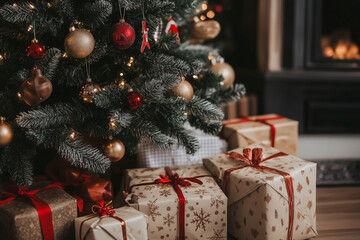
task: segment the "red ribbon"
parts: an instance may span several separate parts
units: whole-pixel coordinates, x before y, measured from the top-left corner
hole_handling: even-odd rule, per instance
[[[293,232],[294,210],[294,194],[293,183],[292,178],[290,174],[276,169],[259,165],[263,162],[277,157],[285,156],[288,154],[281,152],[279,152],[268,157],[262,160],[262,148],[257,148],[251,149],[246,147],[243,151],[243,155],[239,153],[235,152],[230,152],[226,153],[229,158],[236,161],[246,164],[242,166],[237,167],[226,170],[224,174],[224,192],[227,193],[227,189],[230,177],[231,172],[242,168],[249,167],[253,167],[260,170],[269,172],[280,175],[284,178],[288,196],[289,214],[289,220],[287,238],[288,240],[292,239]]]
[[[1,195],[5,195],[9,198],[0,201],[0,205],[8,203],[14,200],[19,197],[31,200],[31,201],[36,209],[39,217],[42,232],[44,240],[54,240],[54,234],[53,227],[51,210],[48,204],[36,196],[35,195],[36,193],[52,188],[62,188],[61,184],[56,183],[45,187],[41,189],[30,191],[25,187],[18,187],[16,192],[2,192]]]
[[[165,167],[165,169],[166,175],[162,174],[160,174],[160,178],[155,180],[154,182],[151,182],[136,184],[129,187],[129,192],[134,187],[155,184],[161,184],[170,183],[173,185],[174,189],[178,196],[179,200],[179,235],[178,240],[184,240],[185,238],[185,199],[179,185],[184,186],[190,186],[191,184],[189,181],[202,185],[204,183],[200,180],[196,178],[207,177],[213,177],[210,175],[204,175],[193,177],[187,177],[181,178],[177,173],[173,174],[172,170],[168,167]]]
[[[223,124],[224,126],[227,125],[237,124],[247,122],[260,122],[270,126],[270,134],[271,146],[274,147],[275,145],[276,129],[275,125],[272,124],[267,121],[276,120],[286,119],[284,118],[286,117],[279,116],[275,117],[259,118],[251,119],[245,118],[233,121],[227,122]]]
[[[122,218],[115,216],[114,217],[115,211],[114,212],[113,208],[111,205],[112,201],[111,201],[106,204],[105,205],[105,201],[102,200],[97,202],[97,205],[93,205],[92,207],[92,211],[94,214],[98,214],[96,216],[92,216],[85,220],[81,222],[80,226],[79,237],[80,240],[82,239],[82,230],[83,224],[87,221],[92,219],[96,217],[108,216],[113,218],[117,220],[121,223],[122,228],[123,240],[127,240],[126,224],[124,220]]]

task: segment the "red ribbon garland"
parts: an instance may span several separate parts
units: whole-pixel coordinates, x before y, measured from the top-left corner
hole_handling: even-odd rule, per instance
[[[52,217],[51,210],[48,204],[33,194],[52,188],[62,188],[61,184],[56,183],[45,187],[41,189],[30,191],[25,187],[18,187],[17,192],[7,192],[5,191],[0,194],[8,196],[8,198],[4,200],[0,200],[0,205],[8,203],[14,200],[19,197],[31,200],[31,201],[36,209],[39,217],[42,232],[44,240],[54,240],[54,235]]]
[[[229,125],[241,123],[248,122],[260,122],[269,125],[270,129],[270,134],[271,146],[273,147],[275,146],[276,128],[273,124],[268,123],[268,121],[274,120],[278,120],[285,119],[285,117],[279,116],[275,117],[261,118],[250,119],[246,118],[240,119],[235,121],[227,122],[223,124],[224,126]]]
[[[277,157],[285,156],[288,154],[281,152],[279,152],[268,157],[262,160],[262,148],[257,148],[251,149],[246,147],[243,151],[243,155],[239,153],[235,152],[230,152],[226,153],[228,157],[233,160],[241,162],[246,164],[246,165],[233,168],[226,170],[224,174],[224,192],[227,193],[227,189],[230,177],[231,172],[242,168],[249,167],[253,167],[260,170],[264,170],[272,173],[281,175],[284,178],[288,196],[289,214],[289,220],[287,238],[288,240],[292,239],[293,232],[294,210],[294,194],[293,183],[292,178],[290,174],[276,169],[259,165],[263,162]]]
[[[160,178],[155,180],[154,182],[142,183],[133,185],[129,187],[129,189],[130,193],[133,187],[140,186],[155,184],[161,184],[170,183],[173,185],[174,189],[178,196],[179,200],[179,236],[178,240],[184,240],[185,238],[185,199],[179,185],[184,186],[190,186],[191,184],[189,181],[202,185],[204,183],[200,180],[196,178],[205,177],[213,177],[210,175],[204,175],[193,177],[187,177],[181,178],[177,173],[173,174],[172,170],[168,167],[165,167],[165,169],[166,175],[162,174],[160,174]]]

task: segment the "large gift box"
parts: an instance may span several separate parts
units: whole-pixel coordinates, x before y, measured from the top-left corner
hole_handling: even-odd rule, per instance
[[[238,239],[305,239],[316,236],[316,164],[282,152],[276,149],[260,144],[253,144],[245,148],[240,148],[210,158],[204,159],[204,164],[217,179],[228,197],[228,219],[229,233]]]
[[[246,146],[255,143],[262,143],[266,145],[274,147],[282,151],[297,156],[298,132],[298,121],[293,120],[274,114],[269,114],[267,115],[262,115],[245,118],[235,119],[223,121],[223,127],[222,136],[228,141],[229,149],[233,149]]]
[[[193,155],[188,155],[183,147],[175,143],[170,149],[166,150],[162,150],[152,144],[148,142],[140,142],[138,145],[138,153],[137,158],[138,167],[153,167],[176,166],[180,166],[192,164],[197,164],[201,163],[203,158],[209,157],[226,151],[228,146],[226,141],[216,136],[205,134],[201,131],[194,128],[189,125],[186,125],[187,132],[198,140],[200,145],[200,149]]]
[[[74,239],[74,221],[77,216],[77,204],[75,199],[69,195],[57,184],[53,184],[43,188],[29,191],[23,187],[19,188],[15,191],[6,190],[1,194],[7,198],[0,200],[0,227],[1,239],[5,240],[12,239],[22,240],[35,239],[42,239],[46,240],[53,239]]]
[[[101,206],[97,208],[98,213],[77,218],[75,221],[76,240],[97,240],[95,239],[104,240],[148,240],[147,228],[148,226],[148,217],[144,214],[130,207],[124,207],[116,209],[107,208],[105,204],[105,209]]]
[[[128,191],[125,201],[131,206],[149,216],[149,239],[176,239],[180,240],[189,239],[227,239],[227,198],[209,172],[201,165],[190,165],[184,167],[135,169],[127,170],[125,181]]]

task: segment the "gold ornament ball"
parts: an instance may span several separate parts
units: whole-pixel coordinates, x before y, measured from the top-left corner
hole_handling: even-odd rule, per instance
[[[84,58],[90,55],[94,48],[95,44],[95,40],[92,34],[85,29],[80,29],[76,28],[78,29],[71,30],[64,40],[64,44],[65,50],[69,55],[75,58]]]
[[[225,79],[220,84],[226,88],[230,86],[234,83],[235,77],[235,73],[233,68],[227,63],[216,63],[216,64],[211,66],[210,69],[215,72],[221,75]]]
[[[170,90],[168,94],[173,97],[176,96],[184,98],[188,104],[192,99],[194,93],[192,85],[183,77],[182,77],[180,83],[172,89]]]
[[[125,147],[123,143],[119,140],[115,139],[111,139],[104,143],[104,144],[102,147],[103,153],[109,158],[111,162],[116,162],[121,160],[125,154]]]
[[[2,122],[0,124],[0,146],[4,146],[9,144],[11,141],[13,137],[13,131],[11,127],[8,123]]]
[[[35,68],[31,72],[31,76],[25,81],[21,84],[19,91],[22,98],[29,106],[35,106],[49,98],[52,92],[53,88],[51,81],[44,77],[40,69]]]
[[[198,20],[189,24],[189,27],[188,25],[190,35],[195,38],[205,40],[209,40],[213,39],[218,36],[221,30],[221,26],[216,20],[212,20],[202,21]]]
[[[79,94],[82,100],[89,103],[93,103],[94,98],[96,93],[100,91],[101,91],[101,89],[99,85],[95,83],[92,82],[91,79],[87,79],[87,83],[81,88],[80,94]]]

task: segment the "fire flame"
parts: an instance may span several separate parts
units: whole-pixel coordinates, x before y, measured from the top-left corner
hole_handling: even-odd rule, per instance
[[[345,59],[360,59],[359,49],[358,45],[353,42],[350,37],[350,33],[347,31],[343,31],[339,32],[335,32],[329,36],[325,36],[321,38],[321,44],[323,56],[327,57],[328,58],[344,60]]]

